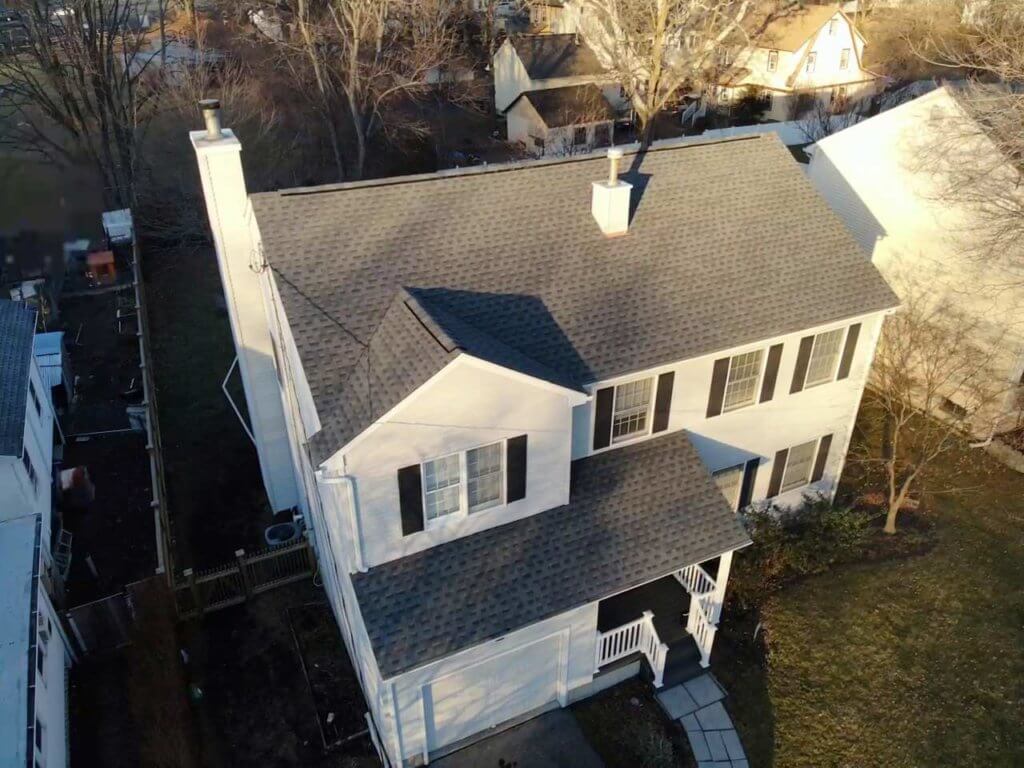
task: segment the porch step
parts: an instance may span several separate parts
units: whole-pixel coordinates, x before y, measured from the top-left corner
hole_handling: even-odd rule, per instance
[[[671,687],[689,681],[707,672],[700,664],[700,653],[694,641],[688,635],[686,638],[672,645],[669,650],[663,675],[663,689]]]

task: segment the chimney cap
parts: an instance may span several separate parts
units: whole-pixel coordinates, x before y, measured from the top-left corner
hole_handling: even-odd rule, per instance
[[[207,99],[203,99],[198,102],[199,106],[201,110],[216,109],[220,109],[220,100],[215,98],[209,98]]]
[[[621,148],[617,147],[613,147],[608,149],[607,154],[607,158],[617,160],[624,157],[624,152]]]

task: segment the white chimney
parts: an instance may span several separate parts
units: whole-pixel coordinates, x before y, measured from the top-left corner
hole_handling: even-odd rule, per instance
[[[593,182],[592,205],[592,214],[604,235],[611,237],[624,235],[628,232],[630,206],[632,185],[618,178],[619,161],[623,158],[623,151],[618,148],[610,148],[607,154],[610,163],[608,180],[603,182]]]
[[[190,132],[190,139],[195,150],[239,367],[245,393],[251,431],[258,454],[265,487],[272,507],[277,512],[298,505],[298,493],[288,434],[276,370],[268,316],[264,308],[263,275],[252,267],[253,255],[257,251],[259,234],[253,221],[240,158],[241,144],[230,129],[221,129],[219,101],[212,99],[200,101],[206,130]],[[188,329],[201,333],[203,329]]]

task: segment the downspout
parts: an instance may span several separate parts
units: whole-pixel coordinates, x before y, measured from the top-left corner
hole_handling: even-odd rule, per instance
[[[347,474],[337,475],[328,475],[325,470],[319,469],[315,471],[315,476],[318,482],[325,485],[345,485],[348,503],[348,520],[353,547],[354,564],[357,571],[365,573],[367,569],[365,565],[356,509],[356,497],[353,477]]]

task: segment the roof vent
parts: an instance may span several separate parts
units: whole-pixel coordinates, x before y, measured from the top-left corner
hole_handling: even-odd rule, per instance
[[[632,185],[618,178],[619,161],[623,158],[623,150],[611,147],[608,151],[609,167],[609,174],[607,182],[592,182],[592,214],[605,236],[612,237],[627,234],[628,228]]]
[[[206,133],[206,139],[213,141],[217,141],[223,138],[220,121],[220,101],[217,99],[204,99],[198,102],[204,118]]]

